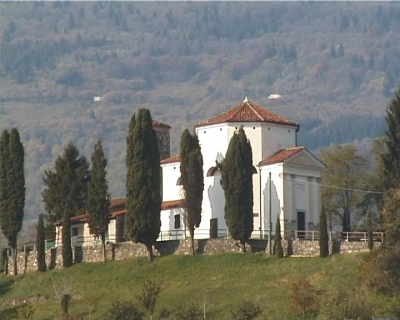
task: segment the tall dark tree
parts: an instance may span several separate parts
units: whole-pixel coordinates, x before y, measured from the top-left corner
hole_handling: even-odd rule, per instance
[[[384,167],[384,179],[387,183],[385,188],[387,189],[400,186],[400,87],[399,87],[390,102],[389,107],[386,114],[387,130],[385,134],[386,140],[386,144],[387,150],[382,156]]]
[[[319,222],[319,241],[320,253],[320,257],[327,257],[329,254],[329,240],[328,236],[327,219],[326,215],[325,208],[326,207],[322,206]]]
[[[369,206],[367,210],[366,221],[366,226],[367,232],[368,246],[369,250],[372,250],[374,245],[373,240],[373,228],[372,215],[372,211],[370,207]]]
[[[240,241],[243,253],[246,253],[245,243],[250,237],[253,230],[253,189],[252,176],[253,172],[252,157],[252,151],[250,143],[247,139],[242,126],[239,131],[232,136],[227,151],[226,156],[221,165],[221,183],[224,190],[225,198],[225,218],[228,228],[230,234],[233,239]]]
[[[127,170],[126,189],[127,195],[126,200],[125,235],[135,242],[143,243],[147,247],[149,261],[154,259],[152,247],[159,235],[161,223],[160,219],[161,199],[160,159],[157,138],[152,125],[152,119],[149,110],[143,108],[138,111],[137,116],[132,116],[127,139]]]
[[[73,263],[73,258],[71,238],[71,222],[72,212],[69,201],[66,202],[62,222],[62,253],[63,267],[66,268],[71,267]]]
[[[42,272],[46,271],[45,250],[45,234],[44,221],[43,214],[39,215],[38,223],[36,227],[36,243],[37,261],[38,271]]]
[[[194,242],[194,230],[199,227],[201,221],[202,203],[204,186],[203,167],[203,158],[202,156],[198,138],[196,135],[191,135],[187,129],[182,134],[180,146],[180,166],[181,178],[184,196],[185,222],[190,234],[191,240],[191,254],[195,255]]]
[[[42,193],[43,199],[47,213],[47,220],[50,224],[57,220],[62,220],[62,233],[63,267],[69,267],[72,263],[71,233],[70,226],[70,218],[77,215],[85,213],[87,200],[87,183],[89,179],[89,164],[85,157],[80,156],[78,149],[74,144],[70,143],[65,149],[62,155],[57,158],[55,162],[55,172],[49,170],[45,172],[44,182],[45,188]]]
[[[24,213],[25,197],[24,157],[24,151],[17,128],[12,128],[10,131],[4,130],[0,138],[0,223],[2,232],[7,239],[8,243],[12,250],[13,260],[13,271],[16,276],[17,273],[16,257],[17,239],[18,232],[21,230]]]
[[[276,226],[275,231],[275,253],[278,259],[279,258],[283,258],[284,256],[284,254],[282,244],[281,229],[279,216],[277,216]]]
[[[88,188],[87,211],[89,215],[89,219],[88,221],[90,232],[96,236],[101,238],[103,254],[103,262],[106,262],[105,241],[105,237],[108,227],[110,219],[109,215],[110,199],[108,192],[108,183],[106,177],[107,173],[106,169],[107,161],[104,154],[101,140],[99,140],[95,146],[91,159],[92,167],[90,173],[90,180],[88,183]]]

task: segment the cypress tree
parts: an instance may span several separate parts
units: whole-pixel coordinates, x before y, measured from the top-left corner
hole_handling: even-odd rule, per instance
[[[320,257],[327,257],[329,254],[329,243],[327,227],[327,219],[324,206],[322,206],[321,213],[320,212],[319,232],[319,239],[320,253]]]
[[[278,259],[279,258],[283,258],[284,256],[282,244],[281,231],[281,229],[279,215],[277,217],[275,232],[275,253]]]
[[[12,128],[10,131],[4,130],[0,138],[0,221],[1,229],[8,242],[8,244],[11,248],[13,257],[14,275],[17,275],[16,255],[17,241],[17,236],[22,227],[22,223],[24,214],[25,196],[24,158],[24,152],[22,142],[21,144],[19,134],[16,128]]]
[[[191,135],[187,129],[182,134],[180,146],[180,168],[183,191],[184,191],[184,197],[185,221],[191,237],[191,254],[195,255],[194,244],[194,230],[199,227],[201,220],[202,203],[204,186],[203,167],[203,158],[202,156],[198,138],[196,135]]]
[[[57,220],[62,220],[62,236],[63,266],[68,267],[72,265],[71,231],[70,228],[70,217],[85,213],[86,208],[87,198],[87,185],[89,178],[89,166],[85,157],[79,155],[79,151],[75,145],[70,143],[63,152],[62,156],[58,156],[55,162],[55,172],[50,171],[45,171],[45,175],[44,180],[45,188],[42,194],[45,208],[48,213],[47,218],[48,222],[52,223]]]
[[[136,118],[132,117],[129,127],[130,131],[127,138],[127,169],[126,190],[127,194],[126,199],[125,235],[135,242],[143,243],[147,247],[149,261],[154,259],[152,247],[159,235],[161,223],[160,219],[161,199],[160,159],[157,138],[152,125],[152,119],[149,110],[143,108],[138,111]]]
[[[366,223],[367,227],[367,232],[368,246],[369,250],[372,250],[374,245],[373,240],[373,230],[372,215],[372,211],[370,207],[368,207],[367,214],[367,219]]]
[[[45,232],[43,214],[40,214],[37,226],[36,233],[36,241],[37,261],[38,271],[42,272],[46,271],[45,250]]]
[[[89,219],[88,221],[90,232],[96,236],[101,238],[103,254],[103,262],[106,262],[105,243],[105,237],[108,227],[110,219],[109,215],[110,199],[108,192],[108,183],[106,177],[107,173],[106,169],[107,161],[104,155],[101,140],[98,140],[91,158],[92,167],[90,173],[90,180],[88,183],[88,188],[87,211],[89,215]]]
[[[233,239],[240,241],[243,253],[246,253],[245,243],[250,237],[253,230],[253,191],[252,176],[253,172],[252,157],[252,151],[250,143],[247,139],[242,126],[239,131],[233,135],[230,141],[226,155],[221,166],[221,183],[224,190],[225,198],[225,218],[228,228],[230,234]]]
[[[383,154],[382,153],[382,158],[384,166],[384,179],[382,180],[386,182],[385,188],[387,189],[399,186],[400,180],[400,110],[400,87],[399,87],[390,102],[389,107],[386,115],[387,129],[385,134],[387,151]]]
[[[71,211],[71,207],[70,209],[69,204],[66,204],[64,213],[62,221],[62,251],[63,267],[66,268],[71,267],[73,263],[73,257],[71,239],[71,224],[70,220],[72,216]]]

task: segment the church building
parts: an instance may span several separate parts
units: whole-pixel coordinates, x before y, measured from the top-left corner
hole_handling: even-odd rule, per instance
[[[194,127],[199,140],[203,157],[204,186],[201,224],[195,231],[195,239],[225,237],[229,236],[224,216],[224,192],[220,183],[221,176],[216,164],[224,159],[231,138],[241,126],[252,146],[253,169],[253,227],[252,238],[266,238],[270,232],[274,234],[278,216],[281,226],[282,237],[291,238],[299,236],[308,237],[307,231],[318,230],[319,216],[321,209],[321,194],[320,177],[324,164],[305,148],[297,146],[298,124],[257,105],[246,98],[242,103],[208,120],[202,121]],[[184,239],[190,235],[185,225],[184,212],[182,205],[183,195],[180,176],[180,163],[179,156],[170,156],[170,126],[153,120],[153,127],[156,132],[161,157],[162,183],[161,230],[157,241]],[[125,198],[117,198],[111,200],[109,229],[106,235],[107,241],[114,242],[123,241],[124,217],[126,213],[125,206]],[[93,238],[88,227],[88,214],[71,218],[71,235],[73,247],[93,244]],[[56,226],[56,246],[61,245],[61,235],[62,221],[57,221]]]
[[[257,105],[246,98],[243,102],[229,110],[210,119],[198,123],[195,127],[195,131],[199,139],[204,165],[204,186],[201,224],[195,231],[195,238],[214,238],[229,235],[224,217],[224,192],[220,183],[220,173],[216,167],[216,163],[223,160],[232,136],[242,126],[251,145],[253,154],[253,214],[254,220],[252,238],[266,238],[271,227],[273,235],[278,216],[281,224],[282,235],[286,237],[293,237],[296,232],[300,231],[307,237],[306,231],[318,230],[319,214],[321,210],[321,192],[320,181],[321,171],[324,167],[323,163],[304,147],[297,147],[297,133],[299,129],[298,124],[281,116],[271,112]],[[184,212],[181,206],[182,194],[182,188],[180,182],[180,167],[179,156],[174,156],[161,160],[163,183],[163,209],[161,213],[161,231],[159,240],[178,239],[183,238],[188,235],[184,221]]]

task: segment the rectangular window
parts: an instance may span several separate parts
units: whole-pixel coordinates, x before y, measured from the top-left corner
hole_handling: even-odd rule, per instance
[[[71,230],[71,236],[78,236],[78,227],[72,227]]]
[[[180,215],[175,215],[175,219],[174,224],[175,229],[179,229],[181,228],[180,223]]]

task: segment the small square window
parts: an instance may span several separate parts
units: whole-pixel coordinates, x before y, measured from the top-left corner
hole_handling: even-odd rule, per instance
[[[71,230],[71,236],[78,236],[78,227],[72,227]]]
[[[174,227],[175,229],[179,229],[181,228],[180,223],[180,215],[175,215],[174,218],[175,216]]]

